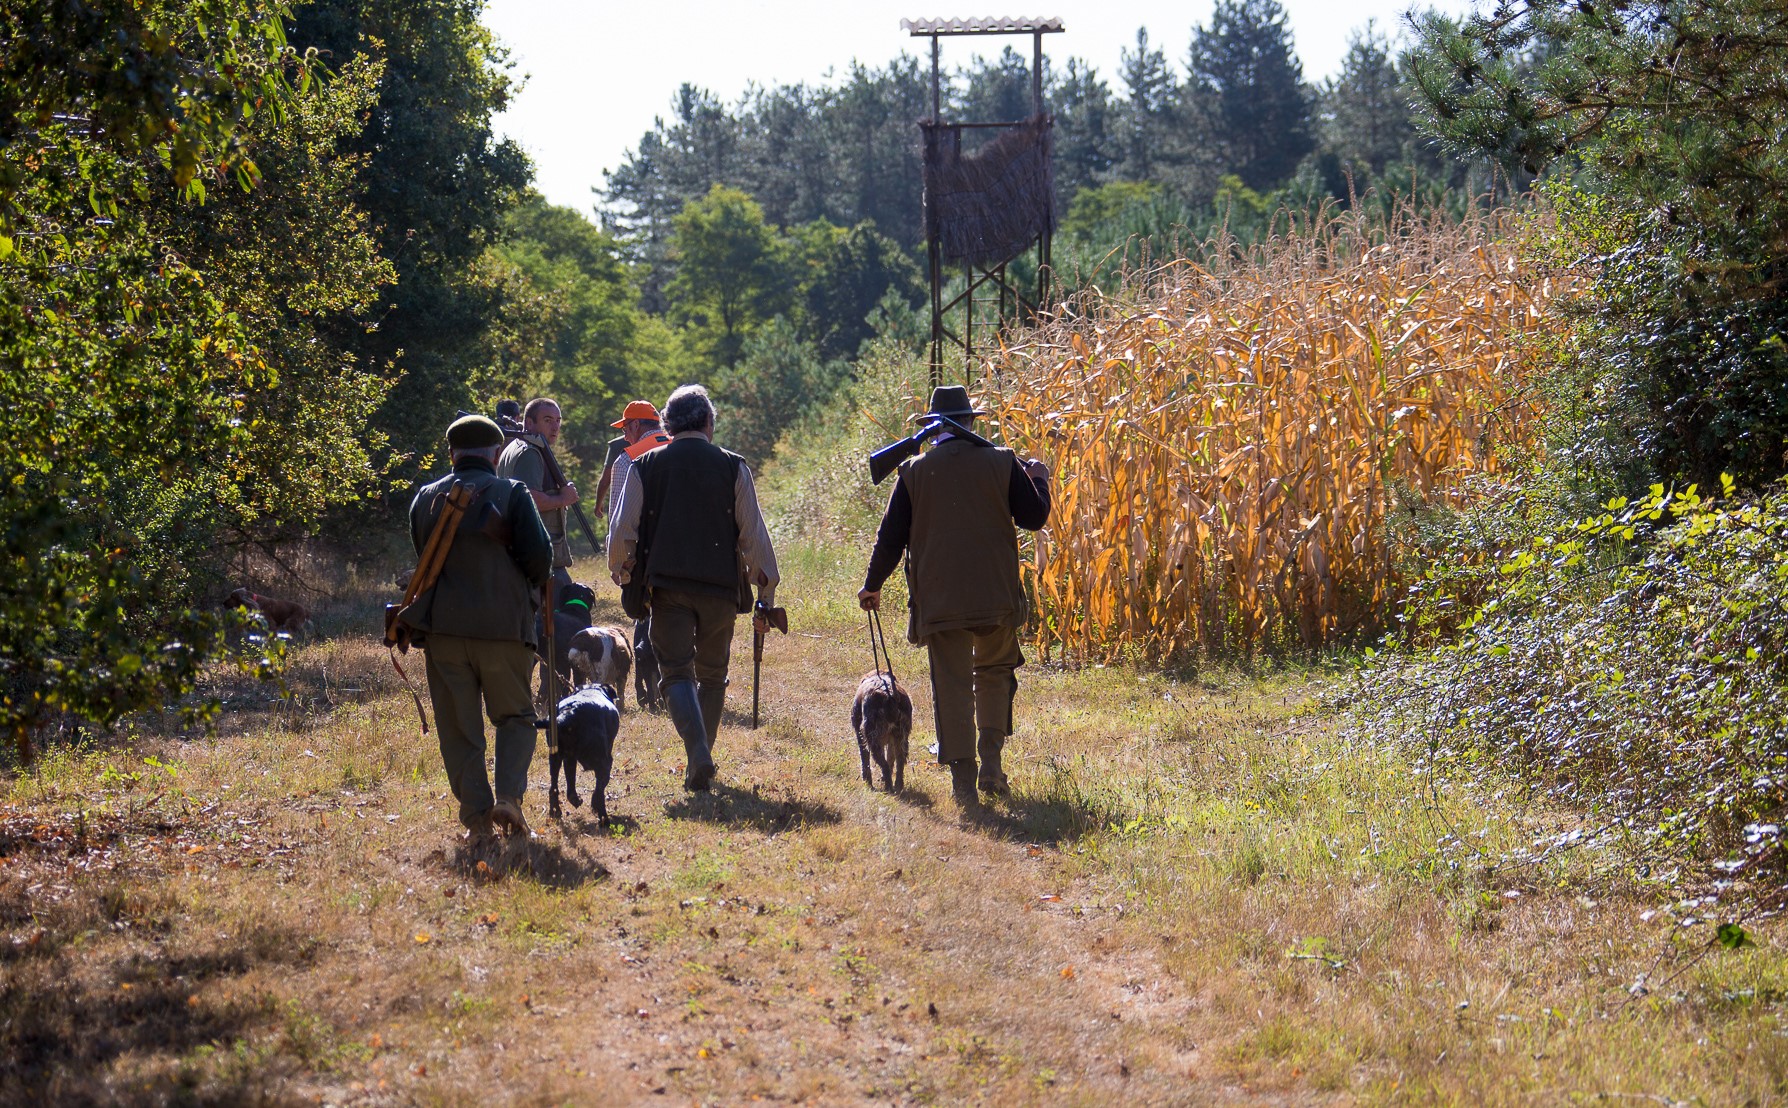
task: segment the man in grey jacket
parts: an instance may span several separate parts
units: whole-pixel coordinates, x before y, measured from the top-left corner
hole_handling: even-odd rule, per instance
[[[608,560],[615,584],[625,586],[642,573],[649,588],[649,640],[660,666],[666,703],[687,752],[685,788],[707,792],[717,769],[711,756],[723,709],[730,650],[743,582],[755,586],[761,605],[771,604],[779,578],[774,552],[760,511],[750,469],[739,456],[712,444],[716,414],[706,389],[688,384],[674,391],[660,413],[669,442],[634,459],[612,522]],[[768,623],[754,615],[754,630],[767,633]]]

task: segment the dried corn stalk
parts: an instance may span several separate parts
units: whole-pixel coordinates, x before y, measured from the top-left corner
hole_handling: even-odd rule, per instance
[[[1082,659],[1243,651],[1274,640],[1319,646],[1379,623],[1399,588],[1383,528],[1388,498],[1399,483],[1442,503],[1459,503],[1468,476],[1496,470],[1499,446],[1526,443],[1537,413],[1521,352],[1526,336],[1557,326],[1545,310],[1554,288],[1520,269],[1508,219],[1424,220],[1404,216],[1374,228],[1352,217],[1306,226],[1244,253],[1230,243],[1208,244],[1202,265],[1182,258],[1133,274],[1115,294],[1088,292],[991,363],[984,391],[1009,445],[1048,458],[1057,475],[1055,509],[1029,563],[1039,647]]]

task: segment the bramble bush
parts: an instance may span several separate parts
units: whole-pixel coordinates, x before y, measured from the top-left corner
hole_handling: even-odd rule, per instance
[[[1788,865],[1781,826],[1788,794],[1788,485],[1751,500],[1735,500],[1730,476],[1717,499],[1656,485],[1639,501],[1611,500],[1598,515],[1537,538],[1502,560],[1486,563],[1473,579],[1414,594],[1405,624],[1431,620],[1465,590],[1479,589],[1487,598],[1460,622],[1458,635],[1428,652],[1373,656],[1362,676],[1362,717],[1373,736],[1411,748],[1419,771],[1433,776],[1437,788],[1503,789],[1512,777],[1532,784],[1532,802],[1579,815],[1580,825],[1533,844],[1535,856],[1581,843],[1611,847],[1636,876],[1705,907],[1707,897],[1754,912],[1788,904]],[[1449,853],[1465,847],[1452,837],[1441,845]]]

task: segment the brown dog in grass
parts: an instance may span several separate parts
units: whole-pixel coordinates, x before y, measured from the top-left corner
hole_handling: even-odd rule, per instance
[[[578,631],[568,642],[567,655],[574,682],[578,687],[593,684],[606,686],[612,691],[616,711],[624,711],[624,691],[632,663],[632,650],[629,633],[616,626],[592,626]]]
[[[246,588],[238,588],[229,595],[229,603],[233,606],[251,609],[259,612],[266,618],[271,629],[277,633],[296,634],[310,619],[310,611],[300,603],[257,594]]]
[[[908,758],[913,712],[910,696],[890,673],[870,673],[861,680],[853,704],[851,719],[858,743],[864,781],[874,788],[870,765],[872,758],[881,771],[883,788],[892,793],[901,792],[904,786],[904,769]]]

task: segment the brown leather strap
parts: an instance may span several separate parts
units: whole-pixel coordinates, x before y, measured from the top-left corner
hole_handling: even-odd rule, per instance
[[[405,594],[403,603],[406,607],[435,584],[443,567],[461,518],[476,499],[475,491],[470,484],[456,482],[445,498],[446,503],[431,532]]]
[[[425,711],[418,692],[399,662],[395,647],[388,650],[394,667],[410,692],[418,712],[422,736],[426,737],[429,729]]]

